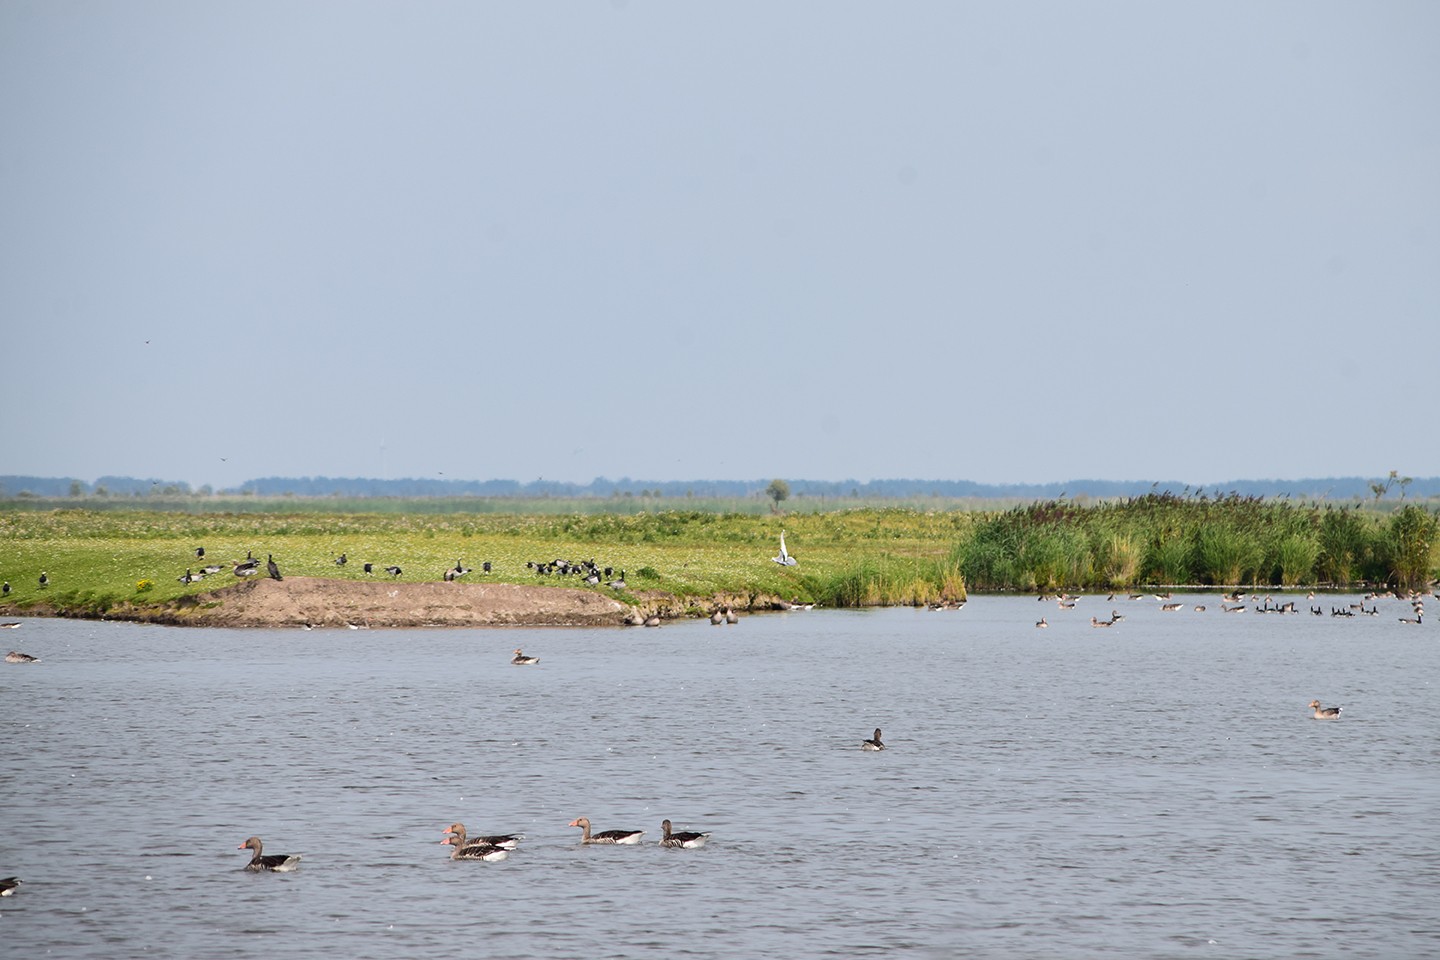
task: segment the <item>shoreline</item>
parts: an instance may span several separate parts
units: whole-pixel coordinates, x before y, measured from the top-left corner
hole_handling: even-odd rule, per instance
[[[746,612],[785,608],[777,598],[750,596],[742,597],[682,598],[661,591],[635,595],[633,605],[593,591],[568,587],[486,583],[422,582],[369,582],[288,575],[284,580],[255,579],[157,604],[122,603],[103,612],[59,608],[49,604],[7,611],[8,615],[148,623],[173,626],[240,628],[317,627],[446,627],[563,626],[586,627],[636,625],[654,615],[663,620],[701,616],[722,605]]]

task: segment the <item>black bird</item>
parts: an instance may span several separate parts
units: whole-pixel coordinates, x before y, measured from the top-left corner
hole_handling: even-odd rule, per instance
[[[334,561],[337,566],[344,566],[348,561],[346,554],[343,553]]]
[[[399,577],[402,573],[402,568],[396,565],[392,565],[384,568],[386,572],[391,574],[394,577]]]
[[[40,587],[43,588],[47,587],[49,581],[47,573],[43,572],[39,575],[38,582]]]
[[[11,586],[8,581],[5,581],[0,589],[0,593],[3,593],[3,595],[8,595],[11,591]]]
[[[278,566],[273,559],[273,555],[267,555],[267,568],[270,578],[279,581],[283,579]]]
[[[491,561],[484,561],[482,564],[482,571],[484,574],[488,574],[492,572],[492,565]]]
[[[195,548],[195,555],[197,558],[203,558],[205,554],[205,550],[203,546]]]
[[[0,879],[0,896],[11,896],[22,881],[17,877],[11,877]]]
[[[365,562],[363,565],[363,572],[367,574],[373,573],[373,563],[369,562]]]

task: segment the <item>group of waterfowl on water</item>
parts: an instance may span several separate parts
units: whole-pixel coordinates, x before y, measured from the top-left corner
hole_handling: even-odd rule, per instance
[[[1379,616],[1378,599],[1404,599],[1410,603],[1413,616],[1396,618],[1403,624],[1419,625],[1423,622],[1424,598],[1438,594],[1413,591],[1402,597],[1391,591],[1366,593],[1362,600],[1342,607],[1331,606],[1330,615],[1334,617],[1354,617],[1357,613],[1372,616]],[[1240,613],[1249,609],[1258,614],[1296,614],[1300,612],[1296,601],[1275,602],[1271,596],[1248,595],[1239,590],[1223,595],[1220,609],[1226,613]],[[1037,599],[1042,602],[1054,600],[1062,611],[1074,610],[1082,596],[1066,593],[1055,595],[1041,594]],[[1168,592],[1149,595],[1160,604],[1160,612],[1171,613],[1181,611],[1187,604],[1172,600],[1172,594]],[[1110,618],[1104,619],[1094,616],[1090,617],[1090,625],[1095,628],[1110,628],[1125,618],[1120,612],[1112,608]],[[1051,625],[1044,616],[1034,623],[1036,628],[1045,629]],[[1322,607],[1311,605],[1308,610],[1313,616],[1324,616]],[[1145,599],[1146,594],[1135,593],[1127,595],[1130,601]],[[1194,604],[1193,612],[1202,613],[1208,609],[1205,604]],[[1108,594],[1107,602],[1115,601],[1115,594]],[[1310,592],[1307,599],[1313,600],[1316,593]],[[1371,602],[1373,606],[1366,608],[1365,602]],[[1244,603],[1248,596],[1251,602]]]
[[[524,838],[524,834],[509,834],[470,836],[463,823],[454,822],[445,830],[441,845],[452,847],[450,858],[454,860],[497,862],[505,860]],[[580,843],[586,845],[638,845],[646,832],[642,829],[612,829],[595,832],[588,817],[578,817],[567,824],[582,830]],[[263,853],[263,841],[257,836],[251,836],[237,849],[250,849],[253,857],[243,869],[254,872],[290,872],[298,867],[302,857],[298,855],[280,854],[267,855]],[[695,849],[703,847],[713,834],[709,832],[675,831],[670,819],[661,822],[662,837],[657,844],[662,847],[676,849]],[[878,751],[885,749],[880,728],[875,728],[873,738],[861,740],[861,750]],[[521,651],[517,650],[515,662],[520,662]],[[536,662],[537,658],[527,658],[528,662]]]
[[[469,836],[463,823],[454,822],[445,830],[441,845],[451,847],[450,859],[458,861],[475,861],[496,862],[506,860],[525,838],[524,834]],[[302,859],[301,855],[285,854],[264,855],[262,838],[253,835],[237,848],[252,850],[252,857],[243,869],[253,872],[290,872],[297,869]],[[637,845],[646,831],[618,829],[594,832],[589,818],[579,817],[567,825],[582,828],[581,843],[589,845]],[[708,832],[674,831],[671,820],[665,818],[660,826],[663,834],[658,846],[674,849],[696,849],[704,846],[712,834]]]

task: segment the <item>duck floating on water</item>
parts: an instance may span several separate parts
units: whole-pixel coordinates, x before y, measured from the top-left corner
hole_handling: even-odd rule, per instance
[[[1342,708],[1337,706],[1331,707],[1323,707],[1318,699],[1313,699],[1308,706],[1314,710],[1313,717],[1316,719],[1336,719],[1340,718],[1342,712]]]
[[[515,665],[527,665],[539,663],[539,657],[528,656],[524,655],[521,649],[517,648],[514,652],[511,663]]]
[[[886,748],[881,738],[882,732],[880,728],[876,728],[872,739],[863,740],[861,746],[862,750],[871,751],[878,751]]]

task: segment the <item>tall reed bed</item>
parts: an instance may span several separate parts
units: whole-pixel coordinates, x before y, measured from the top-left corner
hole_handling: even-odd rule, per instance
[[[976,525],[974,535],[957,549],[958,564],[971,587],[981,590],[1121,589],[1140,583],[1160,585],[1341,585],[1387,582],[1407,590],[1423,587],[1435,573],[1440,516],[1413,503],[1384,516],[1345,506],[1305,504],[1238,496],[1176,495],[1165,493],[1089,506],[1063,501],[1039,502],[988,516]]]

